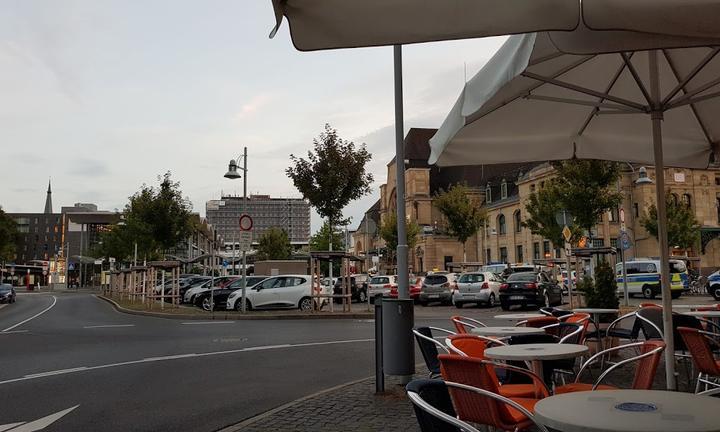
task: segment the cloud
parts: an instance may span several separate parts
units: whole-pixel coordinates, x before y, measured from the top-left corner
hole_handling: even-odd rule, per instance
[[[255,96],[247,103],[243,105],[240,110],[235,117],[240,120],[242,120],[253,115],[261,108],[266,105],[271,101],[271,97],[267,94],[260,94]]]
[[[96,178],[108,175],[110,172],[109,168],[105,162],[96,159],[78,158],[73,161],[66,173],[75,176]]]

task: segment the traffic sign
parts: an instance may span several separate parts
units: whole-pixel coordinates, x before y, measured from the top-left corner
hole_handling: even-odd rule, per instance
[[[631,246],[629,238],[627,232],[622,232],[621,235],[621,246],[623,250],[628,250]]]
[[[251,231],[253,226],[253,221],[250,215],[246,214],[244,214],[240,216],[239,220],[240,230],[243,231]]]
[[[563,228],[562,232],[563,236],[568,243],[571,239],[572,233],[568,226],[567,225]]]
[[[619,211],[619,216],[620,222],[624,224],[625,220],[625,213],[624,208],[620,208]]]
[[[74,269],[74,264],[72,263],[71,262],[68,266],[68,270],[73,271]]]
[[[252,232],[250,231],[241,231],[239,237],[239,249],[242,251],[247,251],[251,250],[252,236]]]
[[[43,269],[42,273],[45,277],[48,273],[47,269]]]
[[[222,265],[225,269],[228,265],[228,261],[224,260],[223,259]]]

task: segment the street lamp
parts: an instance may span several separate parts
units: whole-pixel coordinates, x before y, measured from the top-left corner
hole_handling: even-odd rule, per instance
[[[223,177],[233,180],[243,177],[243,198],[241,205],[241,213],[244,214],[246,209],[247,187],[247,147],[244,147],[243,154],[235,159],[231,159],[228,166],[228,171]],[[241,312],[246,313],[246,251],[242,250],[242,264],[241,287]],[[242,156],[243,166],[242,168],[238,167],[236,160],[239,160]],[[241,169],[245,175],[243,176],[237,170]],[[233,244],[233,252],[234,250],[234,242]],[[233,263],[234,268],[235,263]]]

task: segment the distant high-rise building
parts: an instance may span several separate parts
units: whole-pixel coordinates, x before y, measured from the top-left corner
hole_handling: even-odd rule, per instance
[[[44,211],[44,214],[52,214],[52,199],[51,184],[49,179]]]
[[[287,232],[292,244],[298,246],[307,245],[310,237],[310,204],[303,199],[291,198],[272,198],[268,195],[252,195],[247,198],[245,213],[250,215],[253,220],[253,242],[257,242],[264,232],[273,227],[283,229]],[[227,244],[236,242],[240,231],[239,226],[239,218],[242,213],[242,197],[226,196],[219,200],[211,200],[206,203],[206,214],[207,218]]]

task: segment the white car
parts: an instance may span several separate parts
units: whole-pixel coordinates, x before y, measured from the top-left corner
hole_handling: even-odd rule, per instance
[[[382,294],[384,297],[388,297],[393,287],[397,288],[397,276],[393,275],[386,275],[382,276],[373,276],[368,282],[368,297],[371,298],[378,294]]]
[[[312,311],[315,301],[311,292],[311,277],[307,275],[283,275],[270,277],[246,290],[247,310],[258,309],[274,309],[279,308],[292,309],[297,308],[303,311]],[[241,290],[236,290],[227,298],[226,309],[231,310],[240,310]],[[323,294],[329,294],[329,288],[323,287]]]
[[[468,272],[460,275],[457,281],[457,287],[453,290],[452,299],[453,304],[458,308],[462,308],[466,303],[473,303],[477,305],[484,304],[490,307],[494,307],[499,297],[499,289],[502,282],[501,277],[491,272]]]
[[[210,289],[212,280],[208,279],[200,284],[192,287],[186,290],[183,297],[183,302],[185,303],[194,304],[195,297],[200,294],[209,290]],[[226,282],[226,279],[216,278],[215,281],[215,288],[218,288],[222,283]]]

